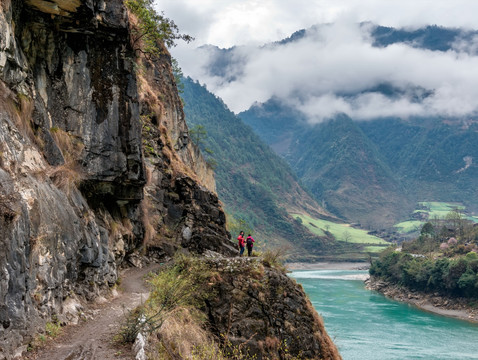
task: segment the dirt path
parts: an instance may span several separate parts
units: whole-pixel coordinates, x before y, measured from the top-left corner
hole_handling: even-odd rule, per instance
[[[144,268],[130,268],[121,273],[121,291],[117,297],[100,305],[96,305],[88,310],[94,314],[92,319],[82,321],[77,325],[66,326],[63,330],[62,335],[55,339],[44,348],[32,354],[28,354],[24,359],[47,360],[102,360],[135,359],[130,345],[126,346],[119,345],[112,340],[119,328],[120,322],[124,317],[125,309],[131,310],[146,300],[149,294],[143,276],[159,268],[160,264],[154,264]]]

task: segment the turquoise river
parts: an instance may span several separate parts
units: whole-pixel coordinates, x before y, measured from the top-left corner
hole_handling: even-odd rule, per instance
[[[413,306],[387,299],[378,293],[365,289],[362,279],[367,271],[316,270],[292,271],[291,276],[301,283],[316,309],[323,318],[327,331],[337,346],[344,360],[363,360],[416,359],[445,360],[478,359],[478,325],[464,321],[445,317],[422,311]]]

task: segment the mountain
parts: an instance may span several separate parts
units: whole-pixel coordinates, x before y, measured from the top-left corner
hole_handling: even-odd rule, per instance
[[[431,201],[462,202],[472,211],[476,211],[478,169],[475,163],[478,155],[478,123],[471,120],[466,121],[416,118],[406,120],[395,118],[365,121],[353,121],[344,114],[321,124],[309,125],[301,114],[282,104],[275,98],[263,104],[256,104],[238,116],[248,124],[279,154],[287,160],[302,182],[311,192],[319,202],[323,201],[329,211],[352,222],[359,222],[366,226],[379,227],[392,224],[400,219],[406,218],[418,201]]]
[[[409,212],[403,213],[402,209],[406,209],[407,201],[402,196],[402,188],[376,147],[349,117],[343,115],[325,123],[317,124],[301,134],[294,140],[296,145],[291,150],[287,157],[296,172],[306,187],[312,191],[315,196],[326,204],[328,209],[333,213],[352,222],[360,223],[366,227],[378,224],[380,220],[385,225],[393,223],[395,219]]]
[[[343,251],[354,250],[352,245],[335,242],[333,236],[327,235],[319,237],[308,232],[291,214],[298,213],[308,214],[316,218],[338,220],[323,208],[299,185],[297,177],[286,162],[282,159],[254,133],[252,129],[228,109],[221,99],[212,94],[203,86],[189,78],[183,79],[184,90],[182,94],[187,122],[193,134],[199,124],[208,134],[199,142],[205,153],[209,153],[209,161],[216,164],[215,169],[218,194],[228,214],[233,231],[239,231],[241,226],[251,228],[262,243],[282,244],[291,245],[296,256],[319,257]]]
[[[460,202],[466,205],[469,210],[474,212],[478,211],[476,204],[478,200],[478,167],[475,162],[478,157],[478,122],[464,122],[434,121],[428,123],[422,119],[410,119],[406,121],[398,119],[391,119],[387,121],[374,121],[357,123],[361,129],[376,146],[393,172],[395,178],[403,184],[414,200],[435,199],[439,201]]]
[[[247,111],[239,114],[239,117],[252,127],[274,149],[286,159],[303,183],[321,204],[326,205],[327,210],[349,221],[361,223],[364,227],[375,227],[379,225],[392,225],[396,219],[406,215],[411,209],[400,183],[395,178],[391,169],[377,147],[354,121],[345,115],[339,116],[330,121],[310,126],[302,116],[292,109],[278,103],[275,98],[266,103],[253,106]]]
[[[286,160],[301,182],[321,205],[334,214],[350,222],[357,222],[366,227],[377,228],[388,227],[399,221],[407,218],[419,201],[461,202],[471,211],[478,211],[476,152],[478,124],[474,116],[455,116],[438,113],[431,115],[415,115],[367,117],[362,114],[356,117],[334,112],[317,120],[311,111],[316,105],[308,100],[319,87],[309,83],[302,76],[300,85],[289,91],[282,89],[265,101],[256,103],[237,115],[279,155]],[[399,29],[380,26],[370,23],[358,25],[368,48],[385,48],[402,43],[408,49],[422,49],[427,54],[436,54],[456,51],[470,57],[476,55],[476,48],[473,44],[478,32],[473,30],[429,26],[417,29]],[[434,101],[436,92],[432,85],[428,87],[411,83],[405,76],[402,82],[391,80],[393,73],[387,77],[366,81],[362,84],[329,90],[334,94],[329,101],[337,101],[350,108],[374,99],[385,99],[384,104],[399,104],[403,101],[410,107],[427,105]],[[206,66],[207,72],[233,85],[245,70],[250,71],[250,64],[258,65],[249,56],[267,53],[263,49],[289,49],[292,44],[300,44],[292,49],[300,51],[303,46],[323,42],[326,31],[336,31],[329,23],[298,31],[282,41],[264,45],[260,51],[210,48],[211,60]],[[336,85],[332,78],[315,76],[309,80],[329,81],[331,86]],[[300,74],[298,69],[289,69],[285,73]],[[323,106],[329,106],[324,99],[317,96]],[[318,46],[316,51],[332,49]],[[277,55],[289,53],[272,52]],[[264,59],[275,60],[264,55]]]
[[[434,25],[424,27],[417,29],[398,29],[390,27],[378,26],[371,24],[373,28],[371,34],[374,40],[374,46],[383,47],[393,44],[400,43],[405,43],[414,47],[436,51],[447,51],[451,49],[460,41],[464,43],[471,43],[473,39],[478,33],[477,31],[468,30],[456,28],[446,28]],[[364,23],[366,26],[368,23]]]
[[[458,48],[470,54],[477,54],[478,50],[474,44],[478,31],[458,28],[448,28],[432,25],[416,29],[387,27],[368,22],[363,22],[358,26],[370,36],[371,45],[380,49],[394,44],[404,44],[416,48],[444,52]],[[233,82],[244,74],[247,61],[253,56],[246,46],[236,46],[225,49],[212,45],[204,45],[199,48],[203,54],[207,54],[208,60],[205,66],[206,73],[217,81],[224,82]],[[261,49],[271,49],[283,47],[304,40],[309,34],[325,30],[333,24],[312,25],[309,29],[302,29],[295,32],[289,37],[279,41],[263,45]]]

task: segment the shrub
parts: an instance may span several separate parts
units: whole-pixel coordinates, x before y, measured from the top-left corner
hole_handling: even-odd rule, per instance
[[[193,40],[191,36],[180,33],[178,28],[174,21],[164,16],[163,12],[159,13],[153,8],[154,0],[128,0],[125,2],[128,9],[138,18],[138,23],[132,32],[132,41],[134,50],[142,53],[148,56],[157,56],[161,54],[161,49],[159,44],[164,43],[167,47],[171,47],[175,46],[176,40],[182,40],[189,42]]]
[[[45,330],[46,334],[52,338],[54,338],[58,336],[61,332],[61,325],[56,321],[52,322],[48,322],[46,323]]]
[[[435,259],[431,259],[423,257],[413,257],[405,253],[385,251],[380,258],[372,263],[370,270],[371,275],[382,277],[397,283],[420,290],[433,291],[438,291],[445,295],[456,296],[477,297],[478,293],[478,257],[473,253],[468,253],[467,255],[452,259],[445,258]]]
[[[283,273],[287,272],[286,265],[285,267],[284,263],[289,253],[290,248],[286,246],[280,246],[282,247],[277,247],[270,249],[265,250],[262,254],[262,263],[267,267],[272,267],[277,269],[283,272]]]

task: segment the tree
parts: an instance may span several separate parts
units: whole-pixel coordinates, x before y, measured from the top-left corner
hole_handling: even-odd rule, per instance
[[[343,234],[343,239],[345,242],[349,242],[352,238],[352,237],[349,231],[347,229]]]
[[[434,233],[435,232],[434,227],[431,222],[426,222],[422,227],[421,231],[421,235],[427,235],[432,236]]]
[[[189,134],[192,141],[198,146],[200,146],[204,141],[207,137],[207,131],[206,131],[204,126],[202,125],[196,125],[190,129],[189,130]]]
[[[180,94],[184,92],[184,85],[181,80],[183,76],[183,74],[182,70],[179,65],[178,61],[175,58],[171,58],[171,61],[172,69],[175,81],[178,91]]]
[[[125,3],[128,8],[138,19],[138,23],[132,32],[132,43],[134,50],[142,53],[149,57],[154,57],[161,54],[161,49],[159,44],[163,43],[170,48],[176,46],[176,40],[185,40],[187,43],[195,39],[189,35],[181,34],[177,26],[174,21],[166,17],[163,12],[159,13],[153,8],[153,4],[154,0],[127,0]]]

